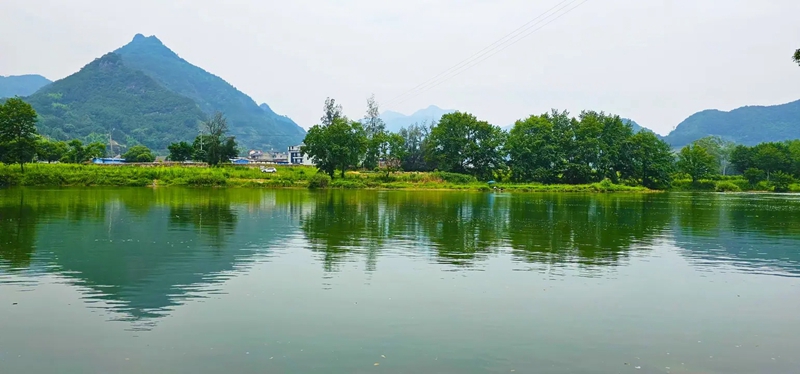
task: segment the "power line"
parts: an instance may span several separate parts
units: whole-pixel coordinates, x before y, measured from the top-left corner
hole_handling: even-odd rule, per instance
[[[573,0],[564,0],[548,10],[509,33],[472,55],[433,77],[413,88],[407,91],[402,94],[391,99],[387,103],[393,102],[402,97],[414,91],[441,76],[450,72],[451,71],[460,67],[474,58],[480,55],[485,51],[504,41],[506,39],[529,27],[533,23],[562,5]]]
[[[568,8],[579,0],[565,0],[533,20],[481,50],[472,56],[412,89],[386,102],[391,103],[400,104],[418,96],[423,93],[460,74],[531,35],[576,9],[590,0],[585,0],[581,1],[576,5],[570,8]],[[550,12],[557,7],[556,11]],[[566,11],[560,12],[565,9]]]

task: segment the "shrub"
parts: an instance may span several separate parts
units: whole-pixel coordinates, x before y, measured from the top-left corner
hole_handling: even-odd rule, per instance
[[[331,178],[327,174],[321,173],[317,173],[309,179],[308,188],[311,189],[323,189],[329,186],[331,182]]]
[[[740,192],[741,188],[737,185],[732,182],[728,181],[721,181],[716,184],[716,186],[715,190],[718,192]]]
[[[794,181],[792,175],[778,171],[774,173],[770,176],[770,182],[775,192],[789,192],[790,186]]]

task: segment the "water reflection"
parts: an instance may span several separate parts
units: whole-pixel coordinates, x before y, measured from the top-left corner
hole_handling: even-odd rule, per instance
[[[489,259],[506,256],[533,269],[550,270],[573,266],[599,273],[627,263],[632,254],[645,254],[664,241],[679,246],[686,259],[702,267],[725,266],[744,271],[800,277],[800,198],[766,195],[665,194],[629,195],[532,194],[522,195],[447,192],[299,191],[143,189],[87,189],[43,190],[16,189],[0,191],[0,284],[11,281],[21,271],[54,274],[82,290],[86,301],[115,314],[110,318],[141,322],[144,329],[185,302],[224,292],[221,283],[248,269],[249,264],[289,251],[310,249],[318,258],[325,273],[341,271],[345,262],[363,263],[366,272],[378,271],[384,258],[387,263],[399,256],[440,264],[444,270],[482,269]]]

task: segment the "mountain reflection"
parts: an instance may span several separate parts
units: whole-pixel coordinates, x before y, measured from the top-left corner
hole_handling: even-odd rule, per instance
[[[155,321],[186,301],[225,292],[222,282],[248,269],[250,264],[287,251],[311,251],[326,272],[338,272],[346,262],[363,263],[366,271],[378,271],[382,262],[390,263],[393,257],[412,257],[439,264],[446,270],[480,269],[489,259],[503,257],[534,268],[547,269],[575,266],[598,273],[626,263],[634,253],[646,254],[665,243],[677,245],[686,259],[703,267],[724,265],[743,271],[800,277],[800,198],[770,195],[662,194],[506,194],[443,192],[307,191],[148,189],[135,189],[74,189],[52,190],[16,189],[0,191],[0,283],[20,272],[54,274],[67,283],[79,287],[86,301],[101,309],[114,312],[112,319],[132,321],[141,328],[150,328]]]

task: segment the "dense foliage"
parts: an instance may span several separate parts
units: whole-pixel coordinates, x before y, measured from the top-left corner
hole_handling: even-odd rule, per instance
[[[24,97],[32,94],[41,88],[52,82],[45,77],[38,75],[22,75],[20,76],[0,76],[0,98],[9,98],[17,96]]]
[[[138,145],[130,148],[128,150],[122,157],[124,158],[126,162],[133,163],[144,163],[153,162],[155,159],[155,157],[150,149],[142,145]]]
[[[7,163],[18,163],[24,173],[24,164],[32,161],[36,153],[36,147],[37,131],[36,127],[37,115],[32,106],[16,96],[8,100],[4,103],[0,104],[0,161]]]
[[[674,147],[682,147],[696,140],[712,135],[718,136],[738,144],[753,145],[764,142],[782,141],[800,138],[800,100],[786,104],[771,106],[751,106],[739,108],[728,112],[713,110],[702,111],[691,116],[678,125],[665,139]]]
[[[145,74],[125,66],[118,55],[109,54],[92,62],[76,73],[43,88],[28,99],[40,116],[39,129],[41,134],[56,140],[86,139],[93,134],[108,138],[108,134],[129,147],[139,144],[158,150],[164,150],[172,142],[193,137],[198,131],[198,124],[206,117],[192,100],[169,91]]]
[[[793,60],[799,65],[800,65],[800,49],[797,49],[794,54],[793,56]]]
[[[278,115],[268,108],[261,108],[251,98],[220,78],[184,60],[164,45],[155,36],[147,37],[138,34],[132,42],[115,51],[122,59],[125,65],[135,70],[140,71],[152,78],[169,91],[190,99],[205,113],[209,115],[217,111],[224,112],[228,119],[231,135],[247,147],[263,149],[282,149],[299,143],[305,134],[303,129],[286,117]],[[167,143],[159,149],[166,148]]]
[[[358,166],[370,170],[376,163],[385,169],[387,179],[393,170],[424,171],[437,170],[455,175],[468,175],[484,181],[491,180],[546,183],[591,184],[608,179],[610,184],[622,182],[654,188],[667,188],[671,180],[674,158],[668,145],[650,131],[634,131],[630,124],[618,117],[590,111],[584,112],[577,118],[572,118],[565,112],[556,111],[518,121],[509,133],[468,113],[455,112],[443,115],[440,120],[432,125],[413,125],[395,134],[386,132],[372,114],[376,113],[377,105],[372,98],[368,102],[368,113],[362,122],[350,121],[341,115],[341,108],[331,99],[327,99],[320,125],[309,130],[303,151],[313,158],[320,171],[332,177],[337,169],[343,173]],[[362,123],[372,127],[365,129]]]

